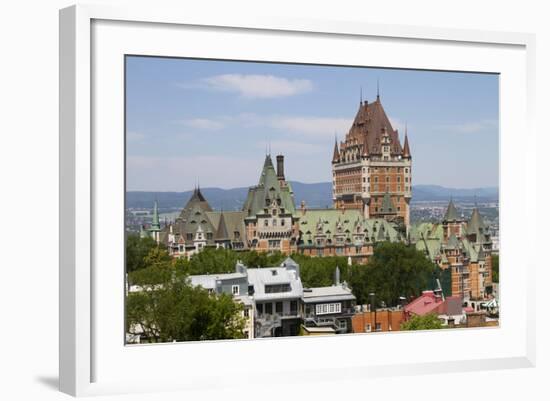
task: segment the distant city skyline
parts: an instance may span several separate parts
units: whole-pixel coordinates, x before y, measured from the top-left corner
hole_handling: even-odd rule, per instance
[[[498,127],[498,75],[367,68],[200,60],[128,56],[126,62],[127,190],[160,191],[185,191],[197,186],[226,188],[244,187],[256,184],[266,154],[271,148],[271,155],[284,154],[286,175],[289,180],[310,183],[331,181],[331,161],[335,135],[342,140],[350,127],[361,99],[371,101],[376,98],[378,81],[381,101],[402,142],[406,125],[413,159],[413,184],[431,184],[454,188],[498,187],[499,158]]]

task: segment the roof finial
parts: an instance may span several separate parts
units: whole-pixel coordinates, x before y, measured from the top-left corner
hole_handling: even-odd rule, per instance
[[[268,144],[269,148],[269,153],[267,154],[271,155],[271,143],[269,140]]]
[[[362,90],[362,86],[360,86],[360,105],[362,105],[363,101]]]
[[[377,78],[377,99],[378,101],[380,97],[379,86],[379,78]]]

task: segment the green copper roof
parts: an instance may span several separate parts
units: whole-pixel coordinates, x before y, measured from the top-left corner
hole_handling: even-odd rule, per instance
[[[458,213],[452,200],[451,198],[447,210],[443,219],[443,221],[457,221],[459,220]]]
[[[160,230],[160,226],[158,208],[158,203],[155,199],[153,211],[153,216],[152,221],[151,230],[159,231]]]
[[[224,240],[229,239],[229,235],[227,229],[223,212],[221,212],[221,214],[219,222],[216,233],[216,239],[219,240]]]
[[[383,197],[382,204],[380,211],[380,213],[385,214],[395,214],[396,210],[395,206],[392,201],[391,198],[390,193],[386,192]]]
[[[479,235],[481,234],[482,235],[486,227],[482,217],[481,216],[477,207],[476,206],[473,210],[472,215],[469,221],[468,222],[466,231],[468,235],[473,234]]]
[[[267,154],[260,177],[258,185],[250,188],[242,210],[246,212],[251,217],[264,213],[265,208],[270,208],[275,205],[279,208],[283,208],[285,213],[294,214],[295,210],[294,200],[292,194],[292,188],[284,181],[280,181],[278,178],[270,156]]]
[[[460,245],[458,240],[454,233],[452,233],[447,242],[446,247],[448,249],[456,249],[460,248]]]
[[[399,240],[399,234],[391,224],[384,219],[365,219],[360,211],[355,209],[307,209],[302,213],[298,212],[300,233],[304,245],[313,244],[315,237],[323,236],[326,240],[330,240],[333,245],[344,244],[352,244],[358,241],[372,242],[383,241],[390,241],[394,242]]]

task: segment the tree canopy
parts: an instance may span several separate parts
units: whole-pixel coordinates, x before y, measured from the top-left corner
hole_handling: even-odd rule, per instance
[[[413,247],[402,243],[384,242],[376,245],[374,252],[366,266],[352,266],[347,275],[349,282],[358,303],[362,304],[371,302],[369,294],[374,293],[377,306],[383,303],[388,306],[395,306],[399,304],[399,298],[402,296],[408,299],[419,295],[432,284],[434,273],[436,273],[436,266],[426,258],[424,254]]]
[[[164,249],[164,245],[159,245],[155,240],[149,237],[143,238],[135,234],[127,234],[126,243],[126,271],[129,273],[146,267],[145,258],[151,249],[158,248]]]
[[[136,285],[140,286],[140,291],[129,292],[126,301],[126,326],[127,332],[142,335],[144,341],[151,342],[185,341],[242,338],[245,321],[241,314],[243,305],[233,301],[232,295],[222,294],[210,294],[204,288],[192,286],[188,281],[186,272],[171,259],[165,250],[153,247],[143,259],[144,267],[136,271],[129,273],[129,281]]]
[[[444,327],[441,321],[436,314],[432,313],[426,315],[420,316],[416,315],[401,324],[401,330],[426,330],[441,329]]]

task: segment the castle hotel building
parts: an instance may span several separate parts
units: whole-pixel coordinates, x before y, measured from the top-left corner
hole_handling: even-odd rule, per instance
[[[407,228],[410,223],[410,203],[412,191],[412,159],[406,132],[403,147],[400,142],[398,132],[394,130],[384,110],[379,95],[374,102],[360,101],[359,108],[351,127],[342,143],[335,142],[332,163],[333,187],[333,203],[335,208],[356,209],[361,211],[364,218],[383,218],[390,221],[401,221]]]

